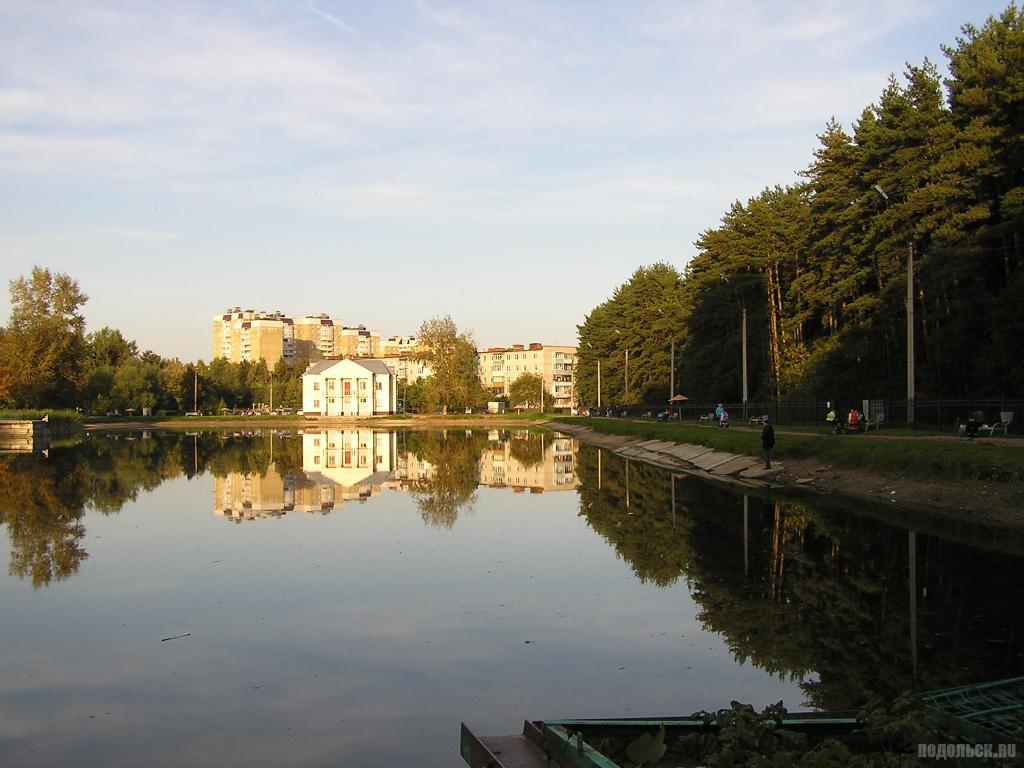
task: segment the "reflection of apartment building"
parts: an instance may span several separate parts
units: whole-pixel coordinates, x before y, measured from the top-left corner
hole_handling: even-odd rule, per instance
[[[482,485],[493,487],[511,487],[518,492],[528,490],[533,493],[575,489],[578,483],[575,471],[575,441],[570,438],[529,435],[524,433],[509,440],[491,443],[481,456],[479,464],[479,480]],[[517,440],[532,442],[532,450],[539,450],[539,459],[536,463],[522,458],[523,454],[516,450]]]
[[[222,357],[232,362],[255,362],[263,359],[270,367],[283,357],[290,361],[294,355],[294,331],[291,319],[279,312],[271,313],[243,310],[237,307],[213,318],[213,358]]]
[[[543,377],[546,392],[550,394],[555,408],[570,409],[575,403],[574,374],[575,370],[576,348],[571,346],[560,346],[532,343],[528,345],[514,345],[508,348],[490,348],[478,354],[479,375],[483,386],[498,395],[507,395],[511,384],[524,373],[537,374]]]
[[[214,515],[228,517],[236,520],[253,519],[258,517],[279,515],[294,508],[295,479],[289,476],[282,477],[271,463],[264,475],[233,472],[221,477],[214,477]]]
[[[330,417],[365,416],[397,413],[397,389],[395,376],[382,361],[370,359],[346,359],[342,360],[325,360],[310,365],[302,375],[303,409],[306,416],[315,415]]]

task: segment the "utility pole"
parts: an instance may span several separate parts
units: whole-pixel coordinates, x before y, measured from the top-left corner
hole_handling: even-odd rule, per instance
[[[197,369],[194,369],[194,406],[193,411],[198,412],[197,404],[198,382],[198,373]]]
[[[625,399],[628,403],[628,396],[629,392],[628,385],[628,373],[629,355],[629,351],[628,346],[625,351],[625,366],[624,379],[625,395]]]
[[[674,376],[675,372],[674,355],[674,339],[671,343],[671,360],[670,364],[671,368],[670,373],[670,398],[675,397],[675,389]]]
[[[906,311],[907,351],[907,422],[910,427],[915,427],[915,400],[914,341],[914,275],[913,271],[914,253],[913,238],[908,240]]]
[[[271,413],[273,413],[274,408],[273,403],[273,374],[271,370],[270,375],[270,402],[269,404]]]
[[[748,417],[747,411],[748,393],[748,379],[747,356],[747,313],[745,307],[742,310],[742,390],[743,414],[744,422]]]
[[[544,412],[544,380],[542,374],[540,385],[540,410],[543,415]]]
[[[597,361],[597,406],[600,410],[601,406],[601,362],[599,358]]]

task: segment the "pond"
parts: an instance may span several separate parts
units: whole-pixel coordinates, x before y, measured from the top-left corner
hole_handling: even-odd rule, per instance
[[[541,432],[309,430],[253,434],[130,432],[91,435],[83,442],[40,454],[0,455],[0,556],[9,566],[0,580],[0,765],[457,766],[460,720],[482,734],[515,733],[525,718],[682,715],[739,700],[761,706],[783,699],[790,709],[857,707],[872,698],[1024,674],[1024,556],[1012,546],[964,543],[950,532],[890,521],[890,511],[826,499],[753,494],[625,460],[568,438]]]

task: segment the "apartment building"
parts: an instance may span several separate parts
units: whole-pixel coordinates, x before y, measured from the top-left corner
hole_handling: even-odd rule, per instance
[[[294,359],[294,332],[293,321],[280,312],[271,313],[235,307],[213,317],[213,358],[222,357],[232,362],[253,362],[264,360],[268,366],[273,366],[283,357],[287,360]]]
[[[575,406],[574,378],[576,361],[576,348],[571,346],[546,345],[539,343],[531,343],[527,345],[518,344],[507,347],[490,348],[478,353],[480,379],[484,387],[499,395],[507,395],[511,384],[524,373],[538,374],[543,377],[545,388],[552,398],[554,408],[568,410]]]
[[[390,336],[380,342],[380,352],[378,356],[382,358],[389,357],[409,356],[416,350],[416,337],[412,336]]]
[[[295,357],[302,359],[332,358],[337,356],[336,348],[336,332],[340,325],[326,314],[296,318],[293,323],[294,329],[294,341]]]
[[[338,357],[355,358],[376,358],[380,356],[381,341],[380,332],[368,330],[364,325],[349,327],[335,327],[335,346]]]
[[[289,362],[301,359],[378,358],[383,349],[394,355],[407,354],[415,347],[415,336],[392,336],[383,341],[379,332],[367,329],[364,325],[347,326],[325,314],[307,316],[293,319],[280,312],[267,312],[235,307],[213,317],[213,358],[223,357],[232,362],[265,360],[268,366],[273,366],[282,358]]]

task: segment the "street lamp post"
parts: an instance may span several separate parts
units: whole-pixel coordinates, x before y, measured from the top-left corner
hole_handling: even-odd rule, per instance
[[[600,409],[602,404],[601,397],[601,361],[599,356],[596,361],[597,363],[597,408]],[[588,347],[593,348],[592,343],[586,342]]]
[[[906,372],[907,402],[907,422],[912,428],[915,424],[915,367],[914,342],[914,282],[913,278],[914,258],[914,245],[912,236],[908,236],[907,240],[908,248],[907,272],[906,311],[906,337],[907,349]],[[889,198],[880,184],[874,184],[872,189],[877,192],[888,204]]]

